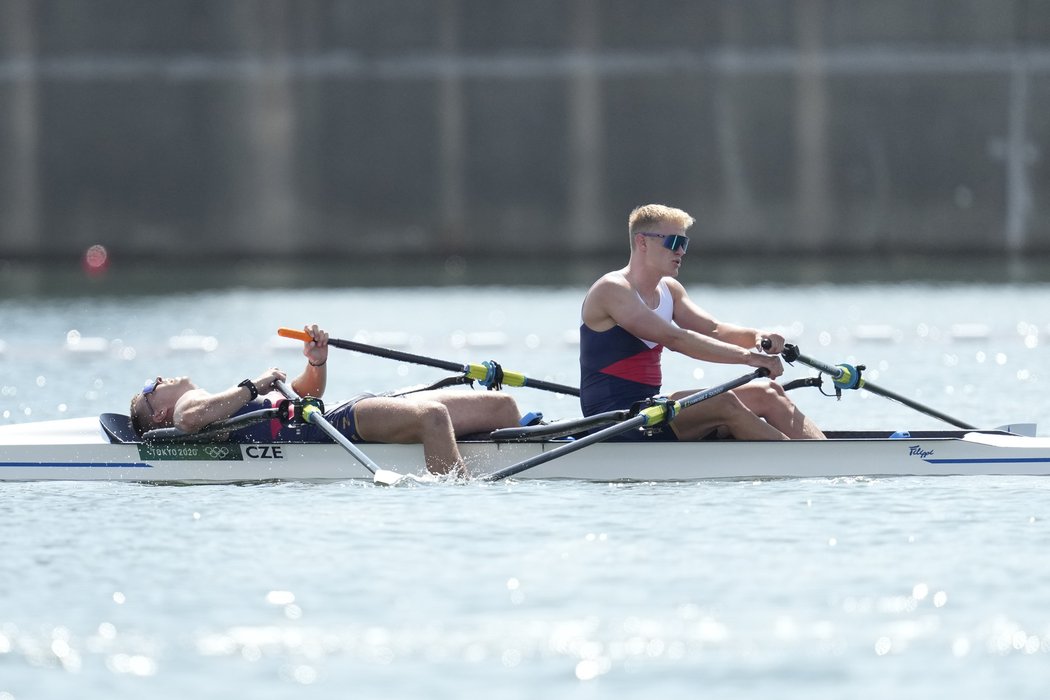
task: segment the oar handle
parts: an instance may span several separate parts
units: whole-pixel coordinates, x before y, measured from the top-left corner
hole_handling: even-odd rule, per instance
[[[484,383],[492,380],[493,364],[461,364],[370,345],[353,341],[330,338],[328,342],[330,346],[354,351],[404,362],[409,362],[460,373],[470,378]],[[502,370],[502,383],[514,387],[527,387],[576,396],[580,396],[577,388],[530,378],[521,373]],[[278,328],[278,335],[306,342],[312,340],[311,336],[303,331],[287,328]]]

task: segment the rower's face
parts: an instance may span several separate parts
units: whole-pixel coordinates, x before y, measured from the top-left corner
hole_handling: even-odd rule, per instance
[[[188,377],[165,378],[159,376],[145,386],[143,393],[144,399],[151,413],[160,413],[167,409],[173,409],[175,404],[180,397],[195,386]]]
[[[662,269],[666,275],[677,276],[679,270],[688,245],[688,238],[685,234],[685,228],[670,221],[663,221],[647,228],[653,235],[645,237],[649,260]]]

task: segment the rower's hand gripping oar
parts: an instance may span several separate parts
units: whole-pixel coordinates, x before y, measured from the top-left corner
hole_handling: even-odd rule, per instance
[[[521,373],[504,370],[497,363],[490,361],[479,364],[462,364],[375,346],[354,341],[330,338],[328,342],[329,346],[401,361],[414,363],[460,373],[469,378],[477,381],[488,388],[498,388],[502,385],[532,388],[575,396],[580,396],[578,388],[530,378]],[[279,328],[277,332],[280,336],[305,341],[311,340],[310,336],[302,331],[286,328]]]
[[[920,412],[965,430],[975,430],[975,426],[971,425],[891,391],[878,386],[865,379],[862,374],[863,367],[843,364],[833,366],[800,353],[796,345],[786,344],[781,355],[786,362],[791,363],[798,361],[831,377],[837,390],[862,388],[874,393],[898,402]],[[767,347],[768,340],[763,340],[763,348]]]
[[[751,373],[717,386],[691,394],[677,401],[664,400],[642,410],[633,417],[621,423],[608,427],[575,440],[553,450],[541,454],[480,478],[483,481],[498,481],[532,468],[595,443],[600,442],[641,427],[652,427],[671,420],[681,410],[743,385],[757,378],[768,376],[770,372],[765,368],[759,368]]]
[[[395,472],[382,469],[375,463],[328,421],[323,414],[322,410],[312,403],[308,403],[303,406],[302,416],[307,422],[312,423],[320,428],[334,441],[345,449],[359,462],[372,473],[374,483],[381,485],[394,485],[403,477]],[[294,400],[300,399],[295,391],[283,381],[277,380],[274,384],[282,394],[289,399]]]

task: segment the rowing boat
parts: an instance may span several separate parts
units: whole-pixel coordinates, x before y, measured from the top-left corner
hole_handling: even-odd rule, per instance
[[[860,476],[955,475],[1050,475],[1050,438],[1034,437],[1034,428],[1028,424],[1026,436],[1005,429],[985,430],[830,432],[826,441],[801,440],[782,442],[719,440],[685,443],[602,442],[548,461],[515,476],[521,479],[573,479],[605,482]],[[108,413],[101,416],[0,426],[0,481],[121,481],[188,484],[287,481],[321,482],[372,478],[372,474],[336,443],[239,444],[220,441],[145,442],[133,435],[126,415]],[[458,445],[474,477],[490,474],[566,445],[568,440],[524,434],[507,439],[463,439]],[[424,474],[425,468],[420,445],[360,444],[379,466],[404,474]]]

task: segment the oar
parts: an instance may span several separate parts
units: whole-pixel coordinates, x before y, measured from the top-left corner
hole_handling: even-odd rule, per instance
[[[856,389],[863,388],[875,394],[894,400],[922,413],[938,419],[962,429],[971,430],[977,429],[971,425],[891,391],[878,386],[863,378],[860,368],[845,364],[833,366],[801,354],[796,345],[786,344],[782,356],[786,362],[798,361],[831,376],[836,387],[843,389]]]
[[[374,483],[381,485],[394,485],[403,477],[395,472],[382,469],[375,463],[328,421],[318,407],[312,404],[306,404],[303,408],[303,416],[306,421],[314,424],[320,428],[334,441],[345,449],[359,462],[372,473]],[[299,398],[295,391],[284,382],[279,380],[274,385],[289,399],[295,400]]]
[[[681,410],[745,384],[757,378],[767,376],[770,372],[765,368],[760,368],[748,374],[720,385],[687,396],[677,401],[659,403],[641,411],[633,417],[619,424],[608,427],[552,450],[507,467],[491,474],[481,477],[481,481],[498,481],[588,446],[641,427],[652,427],[670,419]]]
[[[331,346],[400,361],[409,362],[461,373],[468,378],[476,380],[488,387],[497,384],[504,384],[515,387],[527,387],[575,396],[580,396],[578,388],[526,377],[524,374],[502,370],[496,363],[487,362],[483,364],[463,364],[412,354],[353,341],[330,338],[328,342]],[[278,335],[304,341],[313,340],[310,336],[302,331],[286,328],[278,328]]]

